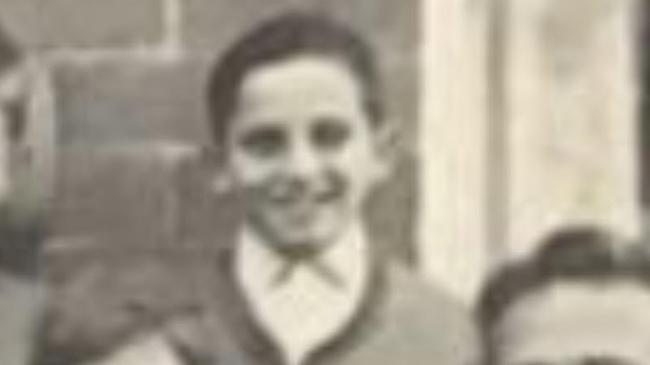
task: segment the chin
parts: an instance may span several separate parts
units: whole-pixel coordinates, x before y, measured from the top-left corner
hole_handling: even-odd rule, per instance
[[[336,241],[346,228],[343,220],[333,214],[333,212],[323,212],[321,211],[315,219],[300,222],[277,212],[272,212],[276,214],[262,214],[255,216],[257,218],[252,221],[277,249],[282,250],[301,250],[301,248],[308,248],[313,250],[317,250],[329,247],[332,243]]]

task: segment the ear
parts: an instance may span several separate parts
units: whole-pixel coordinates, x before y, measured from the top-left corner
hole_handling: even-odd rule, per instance
[[[396,164],[402,151],[401,135],[395,126],[396,124],[390,121],[386,121],[374,131],[374,135],[375,163],[375,179],[379,182],[386,180],[392,175]]]
[[[231,191],[233,187],[232,176],[228,161],[222,150],[217,147],[211,147],[203,147],[201,150],[201,155],[200,160],[201,168],[208,172],[208,177],[210,190],[220,195],[225,194]]]

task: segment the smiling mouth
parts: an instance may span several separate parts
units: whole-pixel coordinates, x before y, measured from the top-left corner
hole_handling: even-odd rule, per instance
[[[286,214],[289,219],[297,224],[307,224],[314,219],[320,209],[338,200],[341,195],[338,191],[330,190],[329,191],[317,194],[311,194],[308,196],[297,196],[286,199],[280,199],[275,201],[279,208]]]
[[[344,189],[334,187],[333,187],[319,191],[314,191],[310,192],[306,191],[302,191],[286,192],[286,194],[279,194],[275,196],[271,196],[271,200],[280,205],[287,206],[309,206],[328,202],[339,199],[342,195]]]
[[[298,215],[307,215],[315,211],[320,207],[333,201],[335,196],[318,196],[320,197],[301,198],[293,200],[286,201],[282,203],[283,208],[288,212]]]

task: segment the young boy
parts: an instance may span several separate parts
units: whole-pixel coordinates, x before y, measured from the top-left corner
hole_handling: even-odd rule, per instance
[[[190,358],[211,359],[206,363],[279,364],[299,365],[320,364],[460,364],[473,353],[473,328],[459,306],[441,291],[435,289],[375,252],[376,238],[368,234],[361,211],[374,188],[390,175],[394,158],[394,128],[383,111],[380,79],[375,57],[366,42],[349,29],[333,21],[308,14],[293,13],[276,17],[250,32],[228,49],[211,73],[207,97],[212,130],[221,169],[215,181],[220,190],[231,188],[242,200],[244,215],[239,234],[218,260],[218,272],[211,278],[214,304],[203,347],[179,341],[178,346]]]
[[[226,248],[215,258],[209,258],[209,271],[201,275],[201,302],[194,314],[175,318],[105,359],[101,364],[149,364],[153,357],[180,364],[276,364],[299,365],[324,364],[463,364],[474,355],[474,331],[468,316],[454,300],[376,252],[377,238],[370,236],[362,216],[362,208],[376,186],[390,176],[394,155],[394,129],[384,112],[376,60],[367,44],[356,34],[336,22],[309,14],[291,13],[275,17],[251,31],[229,48],[210,73],[207,97],[218,172],[214,184],[216,191],[230,190],[240,199],[244,213],[235,238],[214,237],[215,245]]]

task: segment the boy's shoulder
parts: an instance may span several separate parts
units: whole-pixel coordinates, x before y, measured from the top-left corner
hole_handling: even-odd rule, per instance
[[[387,285],[388,297],[384,311],[381,315],[386,323],[385,327],[394,329],[395,342],[408,341],[407,347],[414,349],[418,346],[429,349],[419,352],[436,357],[438,363],[448,363],[465,364],[474,362],[478,353],[478,333],[468,307],[455,297],[452,293],[433,281],[425,279],[422,275],[400,264],[389,264],[387,268]],[[399,334],[408,334],[408,338]],[[419,351],[410,351],[415,354]]]

